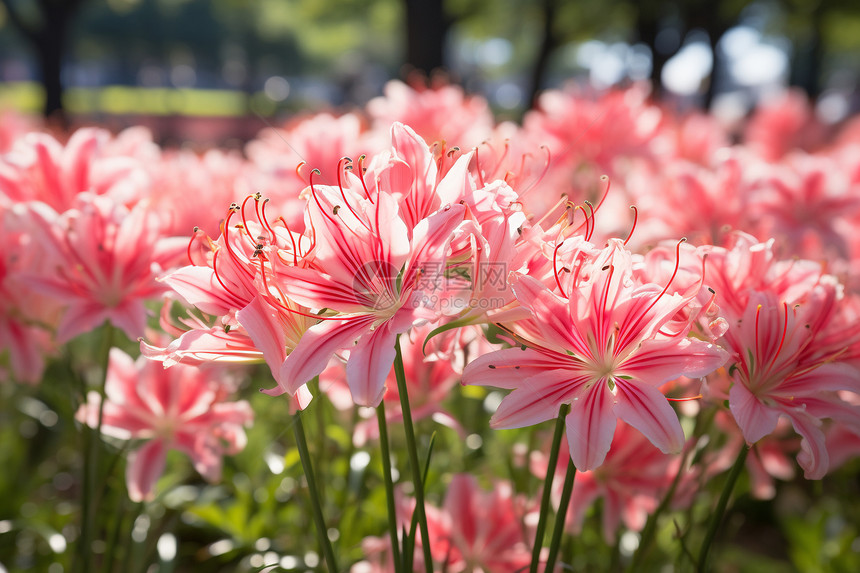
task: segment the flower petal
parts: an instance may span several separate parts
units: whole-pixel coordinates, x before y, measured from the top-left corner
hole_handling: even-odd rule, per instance
[[[237,313],[237,319],[247,332],[254,344],[261,352],[273,375],[277,378],[280,372],[281,366],[286,358],[285,334],[280,324],[277,311],[258,296],[249,304]]]
[[[490,422],[491,427],[498,429],[518,428],[533,425],[557,417],[561,404],[569,402],[578,385],[584,383],[585,379],[572,378],[570,371],[562,370],[549,370],[523,380],[520,386],[504,398]]]
[[[348,347],[371,327],[373,316],[369,317],[357,317],[351,320],[324,320],[308,329],[304,334],[296,347],[287,357],[282,364],[277,378],[278,386],[270,390],[264,390],[264,394],[279,395],[286,392],[292,395],[301,387],[323,371],[331,358],[337,350]]]
[[[154,486],[164,469],[166,460],[166,448],[161,440],[153,440],[129,454],[127,462],[126,479],[129,496],[133,502],[150,501],[155,497]]]
[[[581,356],[588,356],[592,352],[570,320],[569,306],[568,302],[555,295],[542,283],[533,277],[525,275],[516,276],[511,282],[517,299],[522,305],[530,310],[534,318],[533,322],[542,334],[542,344],[548,348],[552,348],[564,354],[569,350]]]
[[[695,378],[709,374],[724,364],[728,358],[728,353],[718,346],[699,340],[684,339],[680,340],[657,340],[651,339],[643,341],[635,352],[626,359],[617,371],[617,375],[627,375],[653,386],[659,386],[668,381],[684,376]]]
[[[624,380],[616,380],[617,387],[615,411],[618,417],[637,429],[664,453],[679,453],[683,447],[685,439],[678,417],[666,398],[660,391],[651,386]]]
[[[524,380],[547,370],[568,367],[559,360],[554,360],[551,354],[545,354],[529,348],[518,347],[505,349],[485,354],[471,361],[463,371],[462,383],[468,385],[490,386],[499,388],[514,389],[522,385]]]
[[[798,463],[804,470],[804,478],[811,480],[822,479],[830,467],[828,452],[826,446],[824,434],[820,428],[821,421],[797,409],[787,414],[796,432],[802,436],[801,449],[797,456]]]
[[[731,413],[741,430],[747,443],[754,444],[763,437],[775,431],[779,415],[779,410],[766,407],[753,395],[745,385],[736,378],[729,392],[729,405]]]
[[[355,404],[362,406],[375,407],[379,405],[385,392],[385,382],[395,358],[395,347],[396,335],[391,330],[387,322],[374,331],[363,336],[355,346],[350,349],[350,354],[346,366],[346,376]]]
[[[613,406],[613,396],[604,384],[598,383],[580,394],[577,400],[571,403],[571,410],[566,419],[567,438],[571,458],[578,471],[584,472],[595,469],[603,463],[610,448],[617,421]]]

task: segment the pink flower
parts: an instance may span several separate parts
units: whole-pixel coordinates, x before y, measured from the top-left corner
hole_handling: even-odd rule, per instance
[[[726,345],[736,354],[730,369],[734,382],[729,392],[729,406],[748,443],[753,444],[775,431],[780,416],[786,416],[802,439],[798,460],[808,479],[821,479],[829,467],[828,456],[824,435],[820,427],[822,418],[833,418],[860,428],[860,407],[850,405],[840,398],[836,391],[847,390],[860,393],[860,370],[838,359],[846,346],[859,337],[857,325],[840,325],[835,306],[836,299],[835,282],[823,281],[803,303],[792,308],[786,303],[780,304],[774,293],[753,293],[746,311],[737,323],[733,323],[725,336]]]
[[[453,359],[424,356],[423,342],[431,329],[426,325],[414,329],[405,336],[401,337],[401,347],[406,381],[409,394],[412,421],[416,421],[431,417],[435,422],[454,429],[462,433],[462,428],[459,423],[442,405],[460,379],[456,365],[452,363]],[[325,390],[334,403],[348,407],[353,406],[350,398],[342,399],[343,394],[348,394],[343,362],[326,369],[320,376],[320,388]],[[386,405],[386,418],[389,422],[402,422],[403,418],[395,375],[392,369],[385,382],[385,392],[383,399]],[[356,446],[363,447],[368,440],[379,438],[379,430],[376,418],[359,422],[353,434],[353,440]]]
[[[680,160],[667,160],[657,168],[639,163],[628,175],[628,187],[637,190],[637,205],[641,208],[640,225],[633,240],[648,244],[649,240],[685,236],[694,244],[705,244],[719,239],[729,230],[749,227],[749,199],[751,184],[743,178],[750,170],[739,156],[728,156],[706,167]]]
[[[250,161],[250,168],[240,182],[248,188],[241,195],[251,192],[261,192],[269,198],[274,211],[280,213],[294,231],[303,232],[303,213],[305,200],[299,196],[310,183],[310,177],[314,169],[320,171],[315,182],[336,186],[342,158],[366,149],[361,118],[357,114],[350,113],[335,117],[327,112],[291,120],[284,128],[266,128],[245,146],[245,151]],[[381,141],[372,144],[368,152],[376,151],[384,145]]]
[[[214,381],[213,371],[181,366],[165,369],[161,365],[143,358],[134,361],[119,349],[112,349],[105,388],[107,399],[104,404],[102,430],[105,435],[126,440],[147,440],[146,444],[130,453],[127,464],[126,477],[129,495],[133,501],[152,500],[155,494],[154,485],[164,470],[167,450],[180,450],[190,457],[196,470],[210,482],[220,479],[222,455],[234,455],[245,447],[246,436],[243,428],[253,421],[253,413],[246,401],[228,402],[228,389]],[[97,427],[100,398],[96,392],[90,392],[87,402],[77,411],[77,418],[91,427]]]
[[[792,432],[791,425],[786,418],[781,418],[774,433],[759,440],[749,452],[745,464],[750,481],[750,491],[752,496],[758,499],[773,499],[776,494],[775,479],[786,481],[791,480],[796,475],[796,468],[791,457],[798,451],[800,441]],[[742,432],[728,411],[718,411],[715,421],[720,431],[728,439],[719,449],[704,457],[701,462],[707,476],[714,476],[726,471],[732,466],[745,442]]]
[[[299,194],[309,183],[307,177],[313,169],[320,169],[320,179],[325,183],[334,185],[337,180],[338,161],[343,157],[355,152],[359,145],[362,133],[361,119],[356,114],[346,114],[336,117],[328,113],[322,113],[292,121],[285,129],[266,129],[260,132],[257,137],[246,145],[246,154],[257,167],[277,180],[280,184],[288,187],[288,194],[297,198]],[[303,163],[308,167],[299,171],[295,168]]]
[[[718,119],[712,115],[694,112],[679,118],[671,114],[666,114],[663,128],[655,140],[658,145],[661,140],[665,142],[667,148],[665,152],[669,157],[681,158],[694,163],[705,166],[710,165],[713,158],[718,150],[729,146],[729,136],[724,127]]]
[[[12,148],[14,143],[25,134],[29,131],[33,130],[38,124],[35,117],[24,115],[4,109],[0,113],[0,153],[5,153]]]
[[[523,526],[526,509],[523,500],[514,496],[510,484],[497,481],[489,492],[480,488],[475,477],[467,474],[458,474],[453,477],[441,508],[426,506],[431,552],[435,563],[441,565],[440,571],[451,573],[516,573],[527,569],[531,559],[530,545],[533,534]],[[376,538],[367,538],[362,544],[367,554],[376,564],[364,562],[352,569],[353,573],[363,571],[380,572],[393,570],[389,550],[391,544]],[[402,524],[408,524],[415,506],[413,501],[405,500],[400,504]],[[422,539],[418,536],[415,553],[415,571],[423,571]]]
[[[635,284],[632,275],[630,255],[615,239],[596,259],[582,264],[568,299],[557,295],[531,276],[515,276],[512,282],[519,303],[531,313],[531,318],[512,324],[513,338],[523,346],[493,352],[475,359],[464,371],[463,383],[511,388],[490,422],[494,428],[517,428],[535,424],[557,417],[561,404],[572,405],[566,421],[570,453],[576,467],[582,472],[600,466],[609,450],[618,417],[636,428],[663,452],[679,452],[685,440],[676,414],[657,387],[680,376],[697,377],[710,373],[726,361],[726,352],[712,344],[687,338],[689,325],[668,333],[662,329],[690,302],[692,295],[671,294],[656,284]]]
[[[224,206],[249,193],[243,189],[251,187],[252,183],[245,181],[250,164],[237,153],[213,149],[199,155],[187,149],[176,151],[166,151],[157,159],[146,164],[152,182],[147,197],[153,208],[164,214],[162,223],[166,235],[188,236],[196,226],[210,233],[217,233],[224,214]],[[205,200],[188,201],[183,197],[205,197]]]
[[[857,182],[852,182],[846,169],[841,169],[835,160],[828,157],[809,155],[798,152],[786,157],[769,173],[758,181],[753,192],[750,206],[761,237],[776,237],[789,248],[791,254],[809,258],[819,258],[823,252],[845,258],[848,253],[847,243],[855,236],[855,223],[860,210],[860,201]]]
[[[745,143],[768,161],[776,161],[793,149],[802,149],[811,150],[821,145],[824,138],[824,130],[822,125],[815,117],[807,96],[801,90],[790,90],[782,93],[761,104],[747,124],[745,131]]]
[[[393,122],[399,122],[409,125],[429,144],[447,142],[467,148],[478,145],[493,131],[493,118],[485,98],[475,96],[466,96],[460,87],[452,85],[433,85],[429,87],[411,86],[395,80],[387,83],[384,89],[384,96],[373,99],[367,105],[368,114],[373,118],[375,126],[379,131],[386,130]]]
[[[173,325],[167,303],[162,311],[161,324],[165,331],[178,338],[163,348],[141,342],[141,352],[149,358],[163,362],[166,367],[179,363],[198,365],[208,362],[258,362],[264,359],[273,372],[278,372],[287,355],[293,350],[307,329],[318,322],[318,318],[307,309],[287,298],[276,288],[268,288],[274,281],[274,265],[281,266],[285,257],[288,264],[303,265],[309,247],[307,238],[293,233],[280,218],[272,227],[266,213],[267,202],[258,194],[246,198],[242,205],[231,205],[220,237],[214,241],[198,230],[188,247],[188,254],[193,263],[168,274],[164,280],[177,294],[204,314],[203,318],[189,316],[180,320],[181,326]],[[292,392],[300,409],[306,407],[312,396],[303,383]]]
[[[51,297],[33,291],[26,280],[26,273],[36,273],[45,268],[45,259],[33,248],[32,221],[27,210],[20,206],[7,208],[0,203],[0,356],[7,353],[11,376],[16,381],[34,384],[41,379],[46,364],[45,356],[56,348],[51,338],[62,306]],[[0,370],[0,381],[6,377],[6,373]]]
[[[603,499],[602,518],[602,531],[604,539],[610,544],[615,542],[616,534],[621,523],[631,531],[641,531],[647,520],[662,500],[679,470],[680,456],[666,455],[653,446],[641,433],[622,422],[617,425],[612,444],[603,464],[593,470],[576,473],[566,525],[575,535],[580,534],[587,510],[599,499]],[[558,460],[553,488],[557,504],[568,463],[567,444],[565,440]],[[686,472],[675,496],[675,507],[688,500],[691,489],[685,485],[695,485],[691,479],[693,474]],[[533,474],[542,478],[548,470],[546,455],[534,452],[530,466]]]
[[[84,128],[75,132],[64,146],[46,133],[30,133],[17,142],[12,151],[0,158],[0,203],[5,199],[18,202],[29,201],[41,201],[60,212],[72,208],[78,195],[87,192],[99,195],[110,195],[114,200],[124,204],[131,204],[140,197],[148,182],[140,161],[128,156],[112,156],[107,153],[111,143],[111,136],[107,131],[93,128]]]
[[[381,153],[373,159],[365,176],[371,193],[382,183],[383,188],[378,190],[399,195],[399,211],[408,229],[413,228],[422,220],[445,205],[453,205],[465,198],[473,189],[467,170],[473,154],[469,153],[460,156],[448,166],[443,163],[448,155],[437,158],[421,137],[411,128],[400,123],[394,123],[390,130],[392,146],[391,155]]]
[[[614,90],[598,96],[569,89],[563,91],[549,90],[540,95],[537,108],[528,112],[522,126],[530,138],[543,142],[550,150],[552,159],[548,179],[558,183],[547,187],[557,193],[569,191],[571,179],[585,167],[588,180],[596,181],[600,174],[617,175],[621,158],[652,156],[651,141],[659,132],[662,115],[661,110],[647,102],[647,90],[639,85],[626,90]],[[587,179],[577,178],[581,182]]]
[[[702,247],[707,256],[706,281],[717,294],[717,300],[726,317],[741,318],[749,304],[750,298],[755,292],[769,291],[790,305],[801,301],[818,283],[823,273],[822,265],[812,260],[793,259],[783,260],[776,256],[773,239],[763,242],[748,234],[737,232],[729,236],[726,247],[712,246]]]
[[[62,302],[66,306],[57,329],[57,342],[64,343],[79,334],[93,329],[108,320],[133,339],[143,335],[146,323],[145,302],[159,298],[166,288],[155,280],[163,272],[177,263],[186,245],[183,239],[169,239],[162,236],[158,216],[141,203],[131,210],[117,204],[107,197],[84,194],[78,197],[76,208],[59,215],[45,205],[32,204],[33,239],[39,243],[40,255],[45,257],[45,271],[29,277],[29,281],[35,289]]]
[[[828,469],[828,455],[821,419],[829,418],[860,428],[860,407],[845,401],[838,392],[860,393],[860,370],[854,362],[860,331],[860,326],[843,300],[841,287],[833,276],[824,275],[819,264],[809,261],[778,261],[773,254],[769,244],[756,244],[740,236],[737,245],[730,250],[714,247],[709,250],[708,280],[716,289],[717,299],[730,325],[721,342],[733,353],[728,372],[733,381],[728,396],[730,409],[747,443],[753,444],[774,432],[781,416],[787,418],[802,438],[798,460],[808,479],[820,479]]]
[[[464,218],[463,205],[448,205],[422,219],[412,228],[405,224],[393,194],[381,191],[366,197],[362,191],[366,187],[359,178],[347,174],[345,186],[339,187],[313,186],[308,207],[308,226],[314,230],[314,251],[305,268],[289,265],[278,266],[275,277],[276,286],[286,297],[307,308],[333,311],[306,332],[275,374],[278,384],[269,394],[292,393],[323,370],[336,351],[348,348],[347,379],[356,404],[374,406],[381,402],[387,377],[395,354],[394,346],[397,335],[436,316],[433,308],[425,300],[425,275],[443,272],[448,246],[455,230]],[[245,324],[253,338],[257,337],[251,327]]]

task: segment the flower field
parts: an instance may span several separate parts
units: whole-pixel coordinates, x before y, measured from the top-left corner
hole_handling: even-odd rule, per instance
[[[241,150],[162,147],[140,126],[113,133],[93,126],[58,135],[8,111],[0,117],[0,437],[0,571],[147,572],[303,571],[497,573],[549,571],[857,571],[860,559],[860,121],[825,126],[802,95],[786,91],[732,126],[699,112],[681,113],[650,99],[641,85],[599,94],[571,89],[545,92],[520,124],[497,121],[486,101],[450,84],[419,88],[392,81],[382,95],[352,113],[301,115],[262,131]]]

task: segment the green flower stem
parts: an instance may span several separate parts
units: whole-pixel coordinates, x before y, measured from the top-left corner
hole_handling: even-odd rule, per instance
[[[316,423],[316,440],[314,453],[317,464],[317,471],[320,476],[326,476],[326,469],[325,465],[327,460],[326,443],[325,406],[325,399],[327,398],[321,390],[318,376],[314,378],[312,388],[313,393],[316,398],[312,404],[315,410],[314,415]],[[321,506],[325,506],[326,502],[326,484],[324,479],[318,483]]]
[[[127,495],[123,487],[117,492],[115,513],[112,531],[108,545],[106,554],[103,566],[103,570],[109,573],[115,568],[113,566],[115,561],[116,549],[119,536],[125,516],[125,508],[127,500]]]
[[[416,505],[415,511],[417,515],[422,539],[422,546],[424,557],[426,573],[433,573],[433,561],[430,549],[430,539],[425,510],[422,470],[418,454],[406,384],[405,373],[398,335],[395,344],[395,356],[394,367],[403,417],[404,427],[415,493]]]
[[[293,431],[310,494],[313,517],[324,557],[329,571],[335,573],[339,571],[331,544],[328,535],[323,515],[317,484],[315,479],[307,442],[302,422],[302,412],[298,411],[293,418]]]
[[[627,569],[627,573],[634,573],[642,569],[641,564],[646,557],[653,542],[659,517],[668,509],[683,475],[687,468],[690,455],[695,449],[695,444],[701,436],[705,435],[711,428],[717,409],[711,408],[705,410],[703,415],[697,417],[693,433],[694,438],[692,442],[687,444],[682,452],[678,469],[668,490],[655,510],[648,518],[645,526],[640,537],[640,542]],[[694,457],[691,463],[695,463],[697,457],[703,452],[699,451]]]
[[[347,507],[347,503],[350,496],[351,486],[350,488],[352,469],[349,463],[346,463],[342,482],[346,485],[340,490],[340,494],[338,495],[336,504],[340,511],[340,514],[343,515],[343,510]],[[358,409],[353,407],[350,423],[348,427],[348,435],[353,435],[359,418]],[[348,461],[352,459],[356,449],[354,440],[350,439],[344,459]]]
[[[563,404],[560,409],[555,428],[550,452],[550,456],[547,468],[542,495],[540,512],[535,537],[530,569],[530,573],[538,573],[539,560],[546,526],[547,517],[549,510],[551,488],[557,463],[561,441],[565,428],[565,418],[570,409],[569,405]]]
[[[99,364],[102,368],[102,375],[99,387],[99,403],[96,429],[90,429],[86,432],[88,437],[84,440],[85,455],[83,472],[81,537],[77,545],[80,570],[85,573],[89,573],[92,569],[91,561],[92,553],[92,544],[95,534],[95,526],[94,519],[98,512],[98,506],[96,494],[96,479],[100,462],[101,442],[101,431],[104,413],[104,403],[106,399],[105,389],[109,362],[109,356],[113,343],[113,326],[108,322],[102,327],[102,346],[99,358]],[[86,386],[84,386],[83,404],[88,402]]]
[[[736,483],[744,467],[746,458],[750,448],[746,445],[744,445],[731,469],[723,490],[713,514],[700,551],[697,567],[697,571],[701,573],[707,570],[707,561],[710,548],[721,523],[727,507],[729,499]]]
[[[681,458],[681,462],[673,480],[669,488],[658,506],[649,517],[642,532],[639,545],[635,552],[629,566],[626,570],[629,573],[634,573],[642,569],[640,567],[641,562],[646,556],[653,541],[659,516],[666,510],[674,497],[675,492],[680,482],[681,477],[685,470],[687,460],[686,449]]]
[[[376,409],[377,413],[382,461],[387,502],[388,519],[395,573],[401,573],[402,567],[398,537],[398,532],[394,492],[391,470],[391,462],[388,437],[387,422],[385,414],[385,404],[383,399]]]
[[[146,506],[145,502],[139,502],[133,508],[126,529],[122,534],[126,541],[124,548],[124,553],[122,565],[119,571],[127,573],[136,570],[133,566],[133,554],[136,554],[138,545],[133,536],[134,526],[138,517],[144,513]],[[115,567],[110,570],[115,572]],[[145,568],[145,561],[143,564]]]
[[[566,518],[566,514],[568,509],[576,475],[576,469],[571,459],[569,460],[564,481],[560,503],[555,522],[548,556],[545,568],[545,573],[551,573],[554,569],[556,559],[560,549]]]

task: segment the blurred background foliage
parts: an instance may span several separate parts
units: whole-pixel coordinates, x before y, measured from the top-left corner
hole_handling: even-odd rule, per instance
[[[833,123],[859,109],[860,4],[851,0],[667,1],[608,0],[601,3],[554,0],[449,0],[445,2],[410,0],[1,0],[0,5],[0,104],[32,111],[40,110],[64,123],[68,119],[104,121],[119,116],[186,115],[209,117],[240,117],[365,104],[391,78],[442,72],[471,92],[485,95],[497,113],[516,119],[530,106],[539,90],[574,81],[598,89],[650,78],[656,93],[681,106],[747,111],[762,95],[787,84],[801,87],[823,103],[825,119]]]

